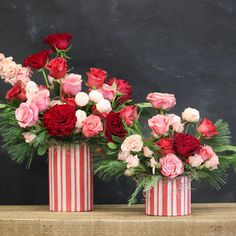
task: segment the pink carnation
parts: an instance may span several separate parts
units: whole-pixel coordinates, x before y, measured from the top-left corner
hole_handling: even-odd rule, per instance
[[[43,90],[40,90],[35,94],[31,96],[28,100],[29,101],[34,104],[38,107],[38,111],[41,112],[45,111],[49,106],[50,102],[50,94],[49,90],[45,89],[41,89]]]

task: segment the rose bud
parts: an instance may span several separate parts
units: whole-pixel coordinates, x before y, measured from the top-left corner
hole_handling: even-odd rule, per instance
[[[89,94],[89,97],[90,101],[95,102],[93,103],[97,103],[101,100],[104,99],[103,94],[102,96],[102,92],[101,94],[98,90],[91,90]]]
[[[58,57],[53,59],[48,63],[46,67],[49,71],[49,75],[55,79],[59,79],[63,78],[66,74],[67,70],[67,63],[66,59],[62,57]]]
[[[82,107],[87,105],[89,101],[89,97],[88,94],[87,94],[84,92],[81,92],[77,93],[75,97],[75,101],[78,106]]]
[[[134,121],[134,120],[138,118],[137,110],[137,106],[127,106],[121,110],[119,114],[120,114],[120,118],[124,120],[127,125],[128,126],[132,125]]]
[[[197,129],[198,132],[206,138],[209,139],[213,136],[219,134],[218,130],[217,132],[217,127],[209,120],[206,118],[204,118],[201,122]]]
[[[90,88],[94,87],[98,88],[102,87],[107,76],[107,72],[98,68],[90,68],[90,72],[88,72],[86,73],[88,77],[88,85]]]
[[[112,109],[110,101],[105,99],[103,99],[99,101],[96,105],[97,112],[98,111],[102,113],[107,113],[111,111]]]

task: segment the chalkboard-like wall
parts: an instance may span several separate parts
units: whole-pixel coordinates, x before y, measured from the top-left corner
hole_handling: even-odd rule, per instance
[[[40,0],[0,0],[0,51],[7,55],[13,56],[17,62],[21,62],[24,57],[45,47],[41,42],[45,35],[56,32],[68,32],[73,34],[73,49],[71,54],[75,71],[84,75],[90,66],[104,68],[111,75],[127,79],[133,86],[133,96],[136,101],[144,100],[148,91],[155,91],[175,93],[177,100],[176,112],[180,112],[186,107],[191,106],[200,110],[202,116],[206,116],[215,121],[219,117],[229,121],[233,134],[233,140],[236,144],[236,1],[232,0],[110,0],[97,1],[93,0]],[[48,204],[48,182],[46,158],[36,157],[30,171],[25,170],[24,166],[18,166],[10,160],[5,152],[1,150],[0,157],[0,204]],[[95,178],[95,203],[125,203],[134,186],[125,176],[119,181],[106,184]],[[228,183],[222,191],[218,192],[203,185],[194,185],[193,202],[230,202],[236,200],[236,177],[230,169]],[[1,82],[0,91],[0,99],[3,99],[9,86]],[[141,202],[143,197],[139,196]]]

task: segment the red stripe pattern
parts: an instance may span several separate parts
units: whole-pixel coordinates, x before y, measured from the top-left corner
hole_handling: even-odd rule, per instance
[[[59,145],[50,147],[49,152],[49,203],[50,211],[61,212],[76,212],[89,211],[93,210],[93,166],[92,159],[89,146],[86,144],[75,145],[65,146]]]
[[[180,216],[187,215],[191,214],[191,179],[186,176],[182,176],[172,180],[171,179],[158,181],[156,185],[146,192],[145,211],[147,215],[158,216]]]

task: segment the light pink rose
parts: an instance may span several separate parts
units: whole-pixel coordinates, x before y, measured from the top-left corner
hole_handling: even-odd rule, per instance
[[[154,108],[159,109],[168,109],[176,105],[176,99],[174,95],[172,94],[163,93],[159,93],[153,92],[154,93],[149,93],[147,97],[146,96],[147,101],[149,101],[152,105]]]
[[[219,163],[219,159],[217,155],[215,154],[204,163],[206,167],[207,168],[213,170],[218,168]]]
[[[33,133],[29,132],[26,132],[22,133],[22,134],[24,138],[26,143],[30,143],[33,142],[36,137],[37,136]]]
[[[171,117],[169,116],[161,115],[157,114],[159,115],[154,116],[150,119],[148,121],[149,126],[157,135],[161,135],[169,131],[169,129],[171,122]]]
[[[160,161],[161,172],[164,176],[172,179],[184,173],[184,166],[182,161],[174,154],[167,154],[167,155],[161,158]]]
[[[103,130],[103,125],[99,116],[94,115],[90,115],[84,120],[83,124],[82,131],[85,137],[91,137],[95,136]]]
[[[25,103],[21,103],[19,107],[17,108],[15,112],[16,120],[17,120],[20,127],[24,128],[33,126],[38,120],[38,108],[35,104]]]
[[[129,151],[135,152],[139,152],[141,151],[143,147],[143,143],[142,138],[140,135],[131,135],[127,137],[124,141],[121,146],[121,150],[124,152],[131,152]]]
[[[133,167],[137,167],[139,164],[139,159],[137,155],[133,156],[134,155],[130,155],[126,160],[127,164],[127,167],[128,169]]]
[[[28,100],[29,102],[34,104],[38,107],[38,111],[41,112],[45,111],[49,106],[50,104],[50,94],[49,90],[45,89],[41,89],[43,90],[40,90],[35,94],[31,96]]]
[[[178,116],[174,114],[167,114],[166,116],[172,117],[171,118],[171,120],[170,125],[175,132],[179,133],[183,132],[184,128],[184,126],[181,122],[181,118]]]
[[[115,89],[113,87],[107,84],[103,84],[103,85],[100,90],[99,88],[98,91],[102,93],[104,98],[110,101],[114,98],[116,90],[115,92]]]
[[[151,157],[153,155],[153,151],[152,151],[146,146],[144,147],[143,148],[143,152],[145,157]]]
[[[130,154],[130,152],[126,152],[123,151],[119,152],[117,160],[124,161],[125,161]]]
[[[199,152],[199,156],[200,154],[201,156],[205,162],[207,160],[210,158],[215,154],[211,146],[207,145],[203,145],[205,146],[202,146]]]
[[[203,162],[204,161],[201,155],[195,154],[194,156],[190,156],[189,158],[189,162],[192,167],[196,167],[200,166]]]
[[[64,81],[63,79],[62,84],[63,92],[68,95],[72,95],[75,96],[78,92],[82,91],[81,90],[82,83],[81,76],[82,75],[76,74],[71,73],[71,74],[66,75]]]

